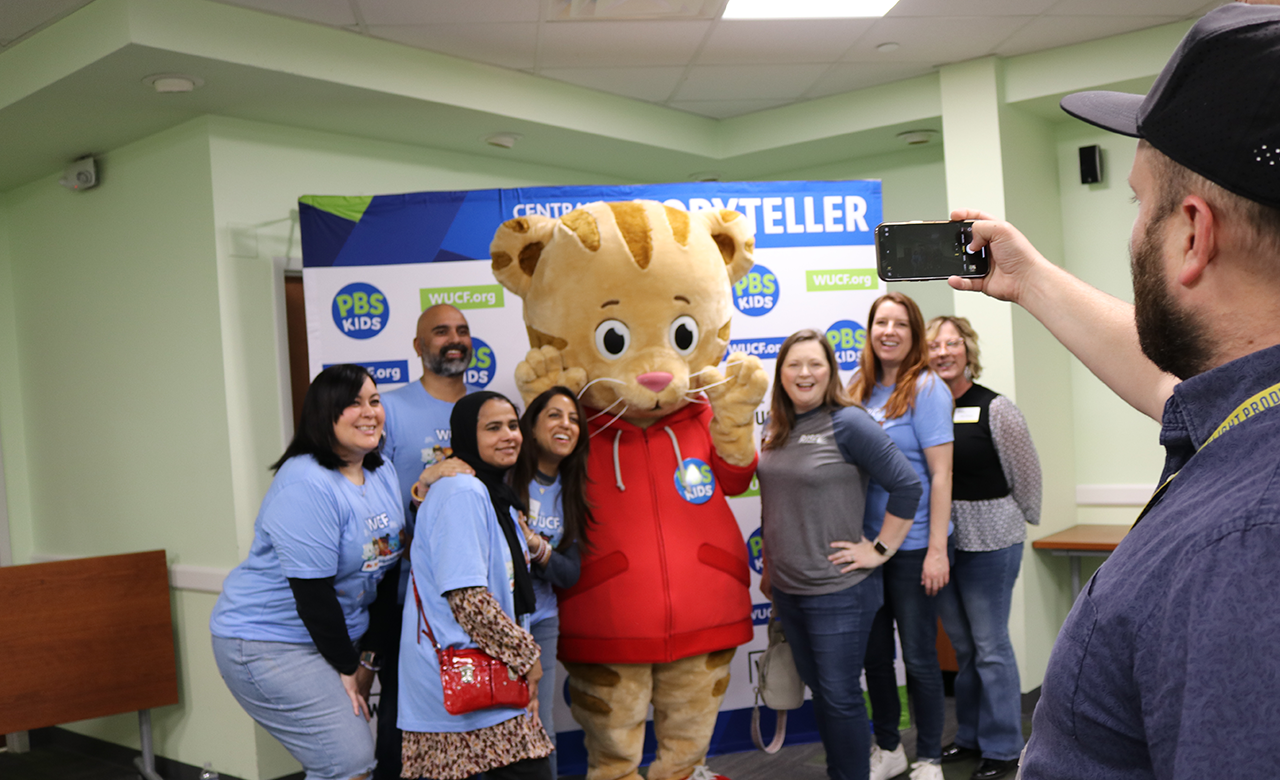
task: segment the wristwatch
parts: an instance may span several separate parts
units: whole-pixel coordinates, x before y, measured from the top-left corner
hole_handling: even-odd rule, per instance
[[[360,666],[375,672],[380,671],[381,667],[380,660],[374,651],[363,651],[360,656]]]
[[[878,538],[873,541],[873,546],[877,553],[882,555],[887,558],[893,556],[896,550],[887,547]]]

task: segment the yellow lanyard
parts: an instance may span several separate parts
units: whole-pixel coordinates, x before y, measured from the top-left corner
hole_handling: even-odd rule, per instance
[[[1231,429],[1266,410],[1280,405],[1280,382],[1258,392],[1244,401],[1220,424],[1209,438],[1196,450],[1196,454],[1206,446]],[[1164,494],[1173,480],[1180,473],[1181,469],[1163,482],[1157,489],[1144,507],[1135,521],[1134,526],[1136,526]]]

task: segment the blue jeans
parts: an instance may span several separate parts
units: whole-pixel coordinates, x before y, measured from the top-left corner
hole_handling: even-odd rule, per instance
[[[369,724],[353,710],[338,673],[319,653],[313,645],[231,639],[214,636],[212,642],[218,668],[231,693],[251,717],[284,745],[306,770],[306,780],[350,780],[374,769],[374,740]]]
[[[543,676],[538,685],[538,713],[545,730],[554,745],[556,741],[556,728],[553,715],[556,692],[556,658],[559,624],[558,615],[538,621],[531,626],[531,633],[540,647]],[[552,777],[558,777],[558,768],[557,755],[554,751],[549,757]]]
[[[838,592],[816,596],[791,595],[774,588],[773,598],[786,638],[792,649],[799,675],[812,692],[817,726],[826,752],[828,777],[832,780],[867,780],[869,772],[870,736],[859,678],[872,620],[884,599],[880,571],[875,571],[858,584]]]
[[[895,656],[893,629],[896,621],[902,646],[908,693],[913,705],[917,730],[917,758],[937,760],[941,758],[941,741],[944,718],[944,686],[936,652],[937,630],[936,597],[927,596],[920,579],[927,549],[923,549],[899,551],[882,566],[884,579],[884,605],[874,619],[866,652],[865,669],[876,741],[881,748],[888,751],[896,750],[900,742],[899,724],[901,716],[901,706],[893,661]]]
[[[956,743],[968,748],[980,750],[984,758],[1007,760],[1017,758],[1023,748],[1020,679],[1008,628],[1013,587],[1018,575],[1023,552],[1023,543],[999,550],[979,552],[957,551],[949,585],[938,596],[938,610],[957,657],[958,669],[955,685],[957,723]]]

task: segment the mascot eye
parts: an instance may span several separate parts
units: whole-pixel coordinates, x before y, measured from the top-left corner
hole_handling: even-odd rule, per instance
[[[617,320],[610,319],[603,322],[596,327],[595,336],[597,349],[601,355],[607,359],[614,359],[625,353],[629,346],[631,338],[629,328],[623,323]]]
[[[685,315],[677,318],[671,325],[669,333],[670,341],[673,346],[680,355],[686,357],[691,353],[698,342],[699,331],[697,323],[691,316]]]

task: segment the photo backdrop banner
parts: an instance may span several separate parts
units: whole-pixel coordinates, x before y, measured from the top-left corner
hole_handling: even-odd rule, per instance
[[[760,356],[771,379],[777,350],[789,334],[805,327],[824,332],[835,348],[846,381],[866,340],[865,319],[871,303],[884,290],[875,270],[873,229],[882,219],[881,184],[873,179],[844,181],[721,182],[599,187],[550,187],[419,193],[378,196],[308,196],[300,199],[307,329],[311,376],[331,364],[353,362],[369,367],[383,392],[420,378],[423,369],[412,348],[417,318],[426,307],[445,302],[460,308],[469,321],[475,352],[465,380],[474,387],[492,389],[519,400],[512,372],[529,348],[520,301],[497,283],[490,270],[489,243],[501,222],[524,215],[563,216],[582,203],[652,199],[683,210],[732,209],[744,214],[756,236],[755,267],[730,290],[735,304],[730,349]],[[713,754],[751,749],[749,726],[755,686],[755,660],[767,646],[766,629],[770,606],[757,589],[761,567],[760,503],[755,481],[749,491],[731,500],[752,565],[755,637],[734,656],[731,679],[711,748]],[[568,710],[567,674],[559,667],[555,717],[562,774],[585,772],[582,736]],[[788,743],[817,740],[809,703],[790,717]],[[768,407],[767,395],[755,419],[761,425]],[[651,730],[645,751],[653,746]]]

